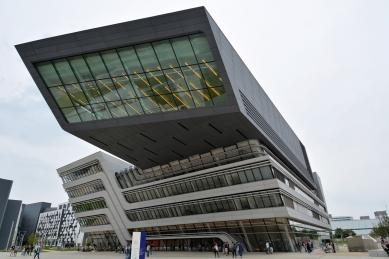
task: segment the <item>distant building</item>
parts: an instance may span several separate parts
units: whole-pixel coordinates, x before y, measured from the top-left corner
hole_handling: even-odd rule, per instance
[[[84,245],[84,233],[80,231],[80,226],[78,222],[75,218],[73,208],[67,201],[52,210],[48,212],[41,213],[39,217],[36,232],[39,236],[39,242],[46,245],[53,246],[77,246],[77,244]]]
[[[374,211],[375,218],[371,220],[369,216],[361,216],[360,219],[353,219],[352,217],[348,216],[334,217],[330,218],[330,223],[333,231],[338,228],[345,229],[350,229],[354,231],[357,235],[366,235],[370,234],[374,226],[378,224],[380,219],[381,218],[387,215],[385,211],[376,211],[375,213]]]
[[[41,213],[46,212],[51,210],[51,203],[43,202],[37,202],[39,203],[34,203],[25,205],[25,206],[22,213],[21,224],[19,231],[24,235],[21,238],[22,243],[27,242],[29,236],[35,232],[40,214]]]
[[[377,219],[387,217],[387,212],[385,211],[376,211],[377,212],[374,212],[376,220]]]
[[[17,237],[18,229],[20,225],[20,218],[22,211],[22,201],[18,200],[13,200],[9,199],[9,195],[12,187],[12,180],[0,179],[0,249],[5,249],[9,247],[14,244]]]
[[[353,217],[349,216],[336,216],[338,217],[334,217],[330,218],[330,221],[346,221],[353,220]]]

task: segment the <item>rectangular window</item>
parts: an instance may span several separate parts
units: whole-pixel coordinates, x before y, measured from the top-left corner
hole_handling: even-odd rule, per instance
[[[266,167],[261,167],[260,169],[264,180],[270,179],[274,178],[272,171],[270,167],[271,166],[264,166]]]
[[[259,181],[263,180],[262,176],[260,172],[259,168],[255,168],[253,169],[252,170],[253,174],[256,181]]]
[[[245,170],[245,172],[248,182],[254,182],[255,180],[252,170],[248,169],[249,170]]]
[[[232,173],[231,175],[233,182],[234,185],[240,184],[241,182],[239,178],[238,173]]]
[[[239,173],[238,171],[239,178],[241,183],[245,183],[248,182],[244,171],[240,171]]]

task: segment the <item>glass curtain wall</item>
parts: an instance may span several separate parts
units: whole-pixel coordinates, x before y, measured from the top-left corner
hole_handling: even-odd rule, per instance
[[[89,194],[98,192],[103,191],[106,189],[100,179],[98,181],[90,183],[86,185],[77,186],[72,188],[66,189],[66,191],[68,194],[69,198],[74,198],[82,196]]]
[[[103,170],[99,163],[98,162],[94,164],[83,168],[82,169],[72,170],[67,172],[63,174],[61,174],[61,180],[62,178],[63,183],[68,183],[76,180],[81,179],[88,176],[101,172],[103,172]]]
[[[96,200],[81,204],[74,204],[73,206],[73,210],[78,213],[87,211],[96,210],[104,208],[108,208],[104,199],[100,199],[102,200]]]
[[[94,248],[95,250],[100,251],[114,251],[117,247],[121,245],[114,231],[102,231],[100,232],[90,232],[89,235],[88,240]]]
[[[131,221],[139,221],[175,217],[179,217],[191,215],[196,215],[221,212],[245,210],[262,208],[277,207],[284,206],[281,196],[278,192],[260,192],[258,193],[249,193],[232,196],[217,197],[205,200],[200,200],[183,203],[177,203],[172,206],[167,205],[155,207],[151,207],[137,210],[131,210],[126,212],[128,217]]]
[[[240,171],[211,176],[202,178],[196,177],[197,180],[182,182],[164,186],[154,186],[153,189],[143,190],[123,194],[126,199],[129,203],[132,203],[161,198],[182,194],[195,192],[229,186],[264,180],[273,179],[274,177],[270,166],[264,166],[259,168],[247,169]]]
[[[228,103],[224,87],[205,35],[201,33],[197,34],[115,49],[75,56],[37,63],[35,65],[46,85],[69,123],[98,120],[186,109]]]
[[[184,234],[191,235],[209,235],[210,232],[227,233],[242,244],[247,251],[254,252],[266,252],[266,242],[271,241],[274,246],[275,252],[293,252],[297,251],[297,240],[300,240],[301,232],[310,233],[304,235],[304,242],[307,240],[313,241],[316,248],[317,240],[329,235],[328,230],[296,222],[290,222],[285,218],[268,218],[266,219],[258,219],[234,221],[225,221],[205,223],[165,226],[129,229],[129,233],[140,231],[141,232],[147,232],[147,237],[158,239],[158,236],[175,235],[180,235]],[[217,242],[220,248],[224,240],[215,239],[211,242],[207,242],[208,239],[198,239],[194,238],[170,240],[162,240],[148,241],[153,243],[155,250],[198,251],[197,247],[200,243],[205,251],[212,251],[213,242]],[[300,230],[296,231],[297,227]]]

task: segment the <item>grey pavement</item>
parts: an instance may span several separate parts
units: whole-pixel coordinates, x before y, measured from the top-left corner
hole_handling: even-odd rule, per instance
[[[351,253],[344,251],[334,254],[326,254],[320,251],[316,251],[310,254],[304,253],[275,253],[271,255],[268,255],[264,253],[245,253],[242,258],[261,258],[284,259],[292,258],[293,259],[338,259],[364,259],[369,258],[367,253],[358,252],[354,253]],[[90,259],[94,258],[101,259],[117,259],[124,259],[124,255],[112,252],[83,252],[65,251],[63,252],[53,251],[41,253],[40,259],[69,259],[73,258],[78,259]],[[215,258],[213,252],[173,252],[155,251],[152,256],[148,257],[151,259],[180,258],[184,259],[189,258],[198,259]],[[0,253],[0,258],[10,258],[9,253],[4,252]],[[233,258],[230,256],[226,256],[220,255],[220,258]],[[18,253],[17,257],[21,257],[20,253]],[[27,258],[33,258],[33,256],[27,256]]]

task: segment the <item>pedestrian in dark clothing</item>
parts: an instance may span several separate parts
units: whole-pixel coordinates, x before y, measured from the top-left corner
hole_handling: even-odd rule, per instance
[[[241,243],[239,242],[237,242],[236,246],[236,250],[237,254],[241,257],[239,258],[242,258],[243,251],[243,247]]]

